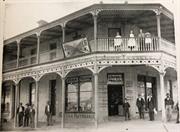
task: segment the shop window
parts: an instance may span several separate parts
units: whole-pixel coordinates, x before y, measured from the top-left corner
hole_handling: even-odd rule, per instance
[[[156,79],[157,78],[148,76],[142,75],[138,75],[138,94],[141,94],[142,96],[145,100],[146,101],[147,101],[148,95],[151,94],[152,94],[153,97],[155,101],[156,107],[157,105],[157,92]]]
[[[93,111],[92,102],[93,99],[91,98],[93,97],[92,86],[91,76],[81,76],[79,77],[75,77],[67,78],[66,83],[66,112],[91,112]]]

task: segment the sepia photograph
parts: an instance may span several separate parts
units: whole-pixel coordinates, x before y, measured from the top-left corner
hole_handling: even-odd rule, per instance
[[[0,0],[0,103],[0,131],[31,131],[78,132],[180,132],[179,101],[180,103],[180,43],[180,11],[180,0],[69,0]]]

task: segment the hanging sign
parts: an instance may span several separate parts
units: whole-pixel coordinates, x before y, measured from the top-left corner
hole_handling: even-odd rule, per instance
[[[90,49],[88,43],[87,38],[83,38],[69,42],[63,44],[63,47],[65,54],[66,57],[70,57],[79,55],[87,53],[90,53]]]

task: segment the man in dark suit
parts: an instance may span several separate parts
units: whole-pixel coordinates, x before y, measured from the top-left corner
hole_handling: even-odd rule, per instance
[[[155,105],[154,104],[154,100],[151,94],[150,94],[147,101],[147,106],[149,111],[149,115],[150,121],[153,121],[154,119],[154,111]]]
[[[51,105],[49,101],[47,101],[47,103],[45,107],[45,113],[47,117],[47,126],[52,125],[52,110]]]
[[[170,121],[172,116],[172,111],[174,103],[174,102],[170,96],[169,92],[168,94],[167,92],[165,100],[165,105],[166,113],[167,121]]]
[[[20,103],[18,108],[17,109],[17,113],[18,117],[17,115],[18,119],[18,125],[19,127],[23,126],[23,122],[24,112],[24,108],[22,104],[23,103]]]
[[[130,110],[129,112],[130,105],[127,99],[128,98],[125,98],[125,102],[123,104],[124,112],[125,116],[125,120],[128,120],[126,119],[130,120]]]
[[[136,105],[138,109],[140,119],[144,119],[144,106],[145,102],[143,98],[142,98],[140,94],[138,94],[138,97],[136,101]]]
[[[24,127],[28,127],[29,126],[29,122],[30,112],[30,108],[29,104],[26,104],[26,107],[24,113]]]
[[[31,128],[34,128],[35,126],[35,113],[34,104],[32,104],[30,108],[30,124]]]

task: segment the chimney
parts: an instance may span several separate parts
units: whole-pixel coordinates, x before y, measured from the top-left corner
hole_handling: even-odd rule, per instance
[[[47,24],[49,23],[44,20],[39,20],[38,22],[37,20],[38,27],[40,27]]]

